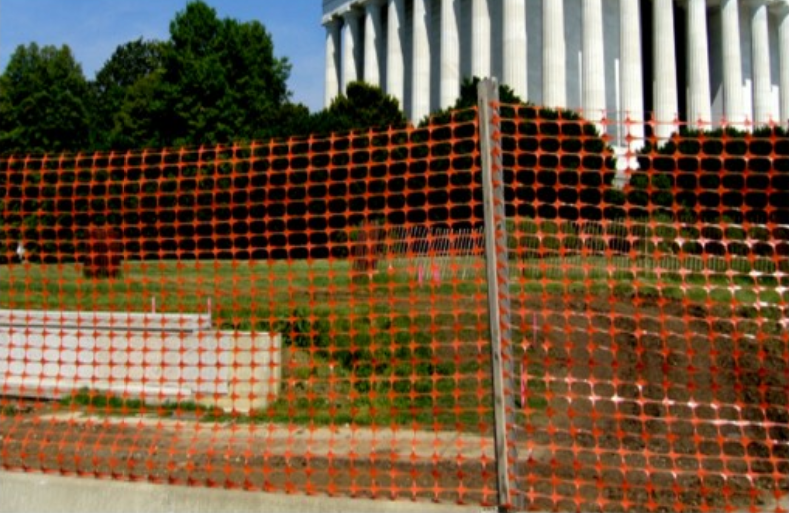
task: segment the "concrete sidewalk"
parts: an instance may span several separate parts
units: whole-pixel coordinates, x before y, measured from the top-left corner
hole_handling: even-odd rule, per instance
[[[25,489],[14,496],[38,496],[34,484],[53,476],[108,476],[132,482],[132,498],[116,505],[130,509],[113,511],[147,511],[158,504],[172,503],[164,498],[138,509],[133,503],[141,483],[197,484],[187,495],[205,491],[201,486],[300,494],[330,493],[345,499],[356,496],[350,503],[298,497],[304,504],[293,505],[288,495],[284,510],[310,510],[311,504],[321,511],[390,511],[421,511],[434,505],[453,512],[458,501],[475,506],[492,500],[493,437],[457,432],[429,432],[397,427],[309,426],[270,423],[200,422],[192,418],[165,418],[157,416],[99,416],[76,411],[51,411],[0,419],[0,431],[4,446],[3,463],[6,469],[44,469],[56,472],[23,482]],[[57,506],[82,499],[44,487],[47,503]],[[0,488],[0,513],[17,510],[5,501]],[[272,505],[257,498],[252,507],[270,512]],[[21,511],[57,511],[39,503]],[[88,511],[84,507],[73,503],[62,510]],[[244,501],[254,500],[256,492],[242,493]],[[97,498],[113,497],[113,492],[96,492]],[[114,483],[99,481],[102,491]],[[78,491],[91,485],[78,482]],[[269,501],[278,496],[260,494]],[[245,511],[243,503],[231,509]],[[89,511],[106,509],[99,504]],[[373,502],[360,500],[375,497]]]
[[[331,498],[324,496],[303,496],[162,485],[67,477],[31,473],[25,474],[0,471],[0,513],[58,513],[62,512],[97,513],[198,513],[206,512],[273,513],[296,511],[306,513],[346,513],[365,512],[396,513],[422,512],[429,513],[466,513],[479,512],[482,508],[425,502]]]

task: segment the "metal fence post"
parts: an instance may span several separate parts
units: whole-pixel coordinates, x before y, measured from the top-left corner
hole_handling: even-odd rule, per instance
[[[494,407],[495,452],[499,511],[506,511],[520,506],[513,492],[511,478],[517,474],[509,470],[516,468],[517,450],[514,441],[509,443],[507,426],[514,426],[515,405],[512,390],[513,366],[512,336],[510,314],[508,247],[502,157],[498,84],[495,79],[484,79],[478,85],[478,94],[480,145],[482,172],[485,233],[485,243],[491,347],[491,365]]]

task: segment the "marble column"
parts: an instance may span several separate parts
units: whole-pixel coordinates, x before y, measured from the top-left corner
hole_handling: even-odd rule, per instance
[[[779,64],[780,108],[781,123],[785,128],[789,122],[789,4],[781,4],[778,8],[777,14],[778,18]]]
[[[343,77],[342,90],[345,91],[349,83],[359,79],[359,60],[358,56],[360,43],[359,17],[355,10],[347,10],[343,15],[344,24],[343,39],[343,61],[342,65],[343,71]]]
[[[458,24],[460,17],[460,2],[453,0],[441,0],[441,11],[440,74],[440,108],[445,109],[453,105],[457,100],[460,94],[461,77],[460,72],[460,41]]]
[[[543,102],[546,107],[557,108],[566,108],[566,53],[564,27],[564,0],[548,0],[543,2]]]
[[[403,28],[406,16],[405,9],[405,0],[388,0],[387,14],[388,18],[387,57],[387,70],[386,77],[387,81],[386,90],[387,93],[397,99],[402,109],[404,107],[405,89],[404,80],[405,60],[403,38]]]
[[[751,24],[752,30],[753,67],[754,83],[753,97],[754,109],[754,122],[758,125],[764,125],[772,122],[772,105],[770,62],[770,51],[768,25],[768,12],[766,2],[762,0],[753,1]]]
[[[678,117],[678,90],[676,70],[676,55],[673,4],[673,0],[653,0],[653,23],[654,95],[655,136],[660,139],[664,139],[670,136],[677,128],[676,121]]]
[[[381,5],[379,0],[368,0],[365,5],[364,60],[364,81],[369,84],[377,86],[381,86],[381,73],[380,69],[381,43],[383,35],[381,20]]]
[[[491,21],[489,9],[488,0],[471,0],[472,13],[471,24],[471,69],[472,75],[481,78],[488,78],[491,74]]]
[[[430,65],[429,26],[430,22],[427,2],[430,0],[414,0],[413,6],[412,57],[413,66],[412,79],[412,91],[411,114],[410,119],[415,122],[419,121],[430,113]]]
[[[606,102],[605,71],[602,6],[602,0],[582,0],[582,104],[583,114],[586,119],[592,121],[600,121],[605,116]],[[601,131],[604,127],[598,126]]]
[[[738,0],[721,0],[722,46],[723,61],[722,65],[723,77],[724,114],[727,124],[741,129],[745,120],[743,94],[742,62],[739,11]]]
[[[526,0],[503,0],[503,83],[507,85],[524,101],[528,100],[527,41],[526,8]]]
[[[702,129],[710,129],[711,116],[711,93],[706,1],[707,0],[687,0],[687,38],[688,46],[687,50],[688,100],[688,123],[691,128]]]
[[[631,151],[636,151],[643,147],[644,128],[643,83],[643,69],[641,39],[641,22],[640,3],[632,0],[620,0],[620,45],[621,75],[620,82],[622,119],[626,121],[624,133],[628,141],[628,146]]]
[[[338,53],[340,45],[340,20],[333,18],[324,24],[326,30],[325,53],[325,89],[324,106],[328,107],[332,101],[339,93],[339,57]]]

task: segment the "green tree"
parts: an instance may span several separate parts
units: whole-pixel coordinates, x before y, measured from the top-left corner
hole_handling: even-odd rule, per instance
[[[69,47],[39,46],[32,42],[29,46],[19,46],[12,55],[5,71],[0,78],[0,153],[12,153],[75,150],[87,149],[89,141],[89,86],[80,66],[75,60]]]
[[[450,107],[449,110],[457,110],[471,108],[477,106],[478,98],[478,85],[481,80],[477,77],[464,79],[461,85],[459,97],[454,106]],[[501,103],[512,105],[524,103],[522,99],[506,84],[499,84],[499,98]]]
[[[504,167],[505,195],[508,199],[507,215],[523,218],[563,219],[574,220],[581,218],[597,220],[603,217],[619,218],[624,216],[619,206],[622,200],[621,192],[611,187],[615,162],[604,137],[599,134],[594,124],[586,122],[575,111],[540,108],[524,102],[506,85],[499,85],[502,162]],[[459,144],[455,141],[471,135],[476,128],[472,122],[477,117],[478,91],[479,78],[474,77],[463,82],[458,100],[453,107],[436,113],[421,122],[423,127],[430,121],[431,147],[421,146],[419,156],[449,154],[450,150],[471,156],[476,148],[476,142],[470,136]],[[456,171],[449,180],[468,180],[457,170],[479,168],[479,161],[465,160],[456,157],[452,160],[445,158],[433,160],[431,172],[450,170]],[[449,200],[454,204],[469,203],[471,192],[455,189]],[[418,190],[420,183],[415,179],[410,190]],[[422,184],[428,184],[429,177],[422,179]],[[482,214],[479,210],[476,217],[481,218]]]
[[[277,112],[276,119],[272,124],[261,128],[253,134],[255,139],[265,139],[273,137],[302,136],[310,135],[312,132],[312,116],[308,108],[304,104],[285,103]]]
[[[406,119],[397,100],[393,96],[384,94],[380,87],[370,85],[363,82],[350,82],[347,87],[345,94],[338,95],[328,108],[314,115],[311,123],[313,132],[320,133],[341,132],[356,129],[364,129],[374,127],[403,127],[406,123]]]
[[[120,45],[98,73],[91,83],[94,105],[92,127],[92,139],[95,147],[105,149],[137,143],[144,145],[153,141],[139,140],[139,125],[152,124],[149,114],[162,106],[156,100],[164,67],[164,58],[167,42],[138,40]],[[152,102],[147,109],[140,109],[142,101]],[[135,119],[129,119],[130,114],[142,117]],[[156,132],[155,127],[148,127],[149,131]],[[125,117],[117,119],[123,113]]]
[[[286,85],[291,66],[285,58],[275,58],[272,38],[261,23],[255,21],[242,23],[232,19],[219,20],[215,10],[200,0],[189,3],[184,11],[177,14],[170,27],[171,42],[165,57],[165,69],[162,79],[162,90],[165,98],[164,137],[169,144],[193,144],[214,143],[265,136],[276,131],[281,109],[291,97]]]
[[[166,102],[163,92],[163,70],[157,70],[141,78],[125,90],[124,97],[119,109],[112,115],[113,125],[107,136],[107,144],[116,150],[120,150],[140,148],[157,148],[166,146],[172,142],[168,139],[166,124]]]

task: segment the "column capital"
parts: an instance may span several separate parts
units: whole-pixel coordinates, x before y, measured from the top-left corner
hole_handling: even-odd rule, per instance
[[[362,14],[359,10],[354,7],[356,6],[350,6],[349,8],[338,14],[346,21],[358,19]]]
[[[321,23],[327,30],[335,28],[340,25],[343,19],[333,14],[332,15],[328,15],[323,18]]]
[[[369,12],[371,10],[375,8],[381,7],[387,3],[387,0],[366,0],[363,4],[365,10]]]
[[[745,4],[752,8],[758,8],[763,6],[767,6],[769,7],[776,3],[775,0],[745,0]]]
[[[364,2],[357,0],[353,0],[339,6],[331,11],[325,12],[321,22],[324,25],[333,19],[339,20],[346,19],[352,15],[360,16],[363,12],[363,8]]]
[[[783,0],[772,0],[769,6],[770,10],[778,15],[782,17],[789,14],[789,1]]]

